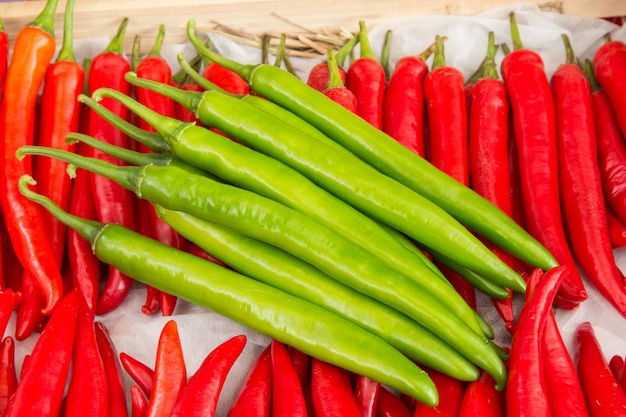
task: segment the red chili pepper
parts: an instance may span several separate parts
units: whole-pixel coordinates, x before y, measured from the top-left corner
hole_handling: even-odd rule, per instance
[[[327,88],[329,80],[330,71],[327,62],[320,62],[313,66],[309,72],[307,79],[307,84],[311,87],[321,92]],[[345,42],[343,46],[339,49],[335,55],[338,66],[339,75],[341,82],[345,85],[347,78],[347,74],[343,67],[346,58],[354,48],[359,41],[359,36],[354,36]]]
[[[312,400],[316,415],[320,417],[359,417],[362,415],[358,405],[356,397],[352,389],[350,374],[348,371],[332,364],[313,358],[311,365],[311,392]]]
[[[7,335],[0,344],[0,412],[3,412],[6,408],[12,395],[15,393],[18,383],[17,375],[15,367],[15,344],[13,338]]]
[[[505,398],[504,391],[499,391],[495,389],[495,380],[487,373],[482,370],[479,378],[475,381],[470,382],[464,392],[459,414],[459,417],[471,417],[475,416],[486,417],[505,417]]]
[[[0,94],[2,94],[4,80],[8,64],[9,58],[10,45],[8,33],[6,31],[2,19],[0,19]]]
[[[11,288],[7,288],[0,291],[0,338],[4,335],[9,321],[13,312],[23,299],[22,293],[13,291]]]
[[[441,416],[458,416],[464,392],[464,382],[454,378],[432,369],[425,368],[425,370],[434,382],[438,392],[440,400],[438,405],[431,407],[417,401],[413,417]]]
[[[232,367],[245,346],[247,339],[245,335],[237,335],[218,346],[210,352],[180,392],[173,409],[169,417],[187,417],[202,416],[211,417],[215,415],[217,405],[223,385]]]
[[[153,388],[148,403],[148,407],[146,413],[146,417],[165,417],[169,416],[174,406],[176,399],[187,381],[186,367],[176,321],[170,319],[164,326],[161,332],[158,343],[154,373]]]
[[[578,302],[588,298],[579,274],[564,231],[558,176],[558,155],[554,101],[541,56],[532,50],[523,48],[513,13],[511,13],[511,30],[515,46],[515,50],[506,55],[501,64],[501,68],[512,110],[523,195],[525,218],[527,230],[549,250],[561,264],[567,265],[570,272],[561,285],[560,294],[566,299]]]
[[[16,340],[21,341],[25,340],[35,332],[40,329],[45,322],[47,316],[42,312],[45,305],[45,298],[38,288],[35,281],[28,272],[24,271],[22,279],[22,289],[23,299],[17,307],[15,334]]]
[[[21,416],[19,417],[35,416],[40,417],[57,416],[65,390],[66,382],[69,373],[81,295],[75,289],[63,297],[55,310],[52,314],[45,328],[33,347],[26,369],[22,373],[10,405],[5,411],[6,417]]]
[[[354,113],[357,113],[357,99],[353,92],[346,87],[340,75],[341,74],[333,50],[329,49],[327,55],[327,66],[329,70],[329,80],[326,89],[323,90],[324,95]]]
[[[261,352],[249,370],[234,400],[230,407],[227,417],[269,417],[271,414],[272,390],[272,371],[271,344],[264,348]]]
[[[563,35],[569,62],[561,65],[552,76],[552,87],[554,92],[557,121],[557,139],[559,151],[559,170],[560,192],[563,203],[563,214],[571,248],[581,269],[606,300],[610,302],[622,315],[626,316],[626,291],[616,264],[609,235],[600,174],[597,159],[597,144],[591,94],[589,82],[583,71],[575,62],[575,58],[567,37]]]
[[[288,350],[293,363],[299,378],[302,387],[305,387],[309,381],[310,371],[312,360],[311,356],[291,346],[288,346]]]
[[[574,335],[574,359],[580,382],[588,407],[589,415],[593,417],[606,417],[626,415],[626,395],[622,390],[617,380],[613,377],[591,323],[587,321],[580,324],[577,328]]]
[[[620,387],[621,387],[623,392],[626,393],[626,364],[624,370],[625,370],[622,374],[621,378],[619,380]],[[624,358],[625,364],[626,362],[626,358]]]
[[[122,53],[123,40],[129,18],[123,18],[117,33],[108,46],[103,52],[94,57],[91,63],[88,76],[88,88],[91,95],[97,88],[106,87],[114,89],[126,94],[130,94],[130,87],[124,76],[130,69],[130,63]],[[112,222],[121,224],[132,229],[135,229],[133,194],[129,191],[124,189],[116,183],[98,175],[90,175],[98,220],[107,223]],[[109,268],[109,273],[104,288],[100,294],[96,308],[97,314],[104,314],[116,308],[126,297],[131,287],[133,280],[114,268]],[[117,146],[129,148],[129,141],[125,134],[111,125],[93,111],[90,113],[89,128],[89,135]],[[127,121],[129,117],[129,110],[114,100],[104,98],[101,104]],[[117,164],[122,164],[122,162],[93,148],[89,148],[91,157],[102,159]]]
[[[354,394],[356,398],[359,410],[362,417],[375,417],[378,403],[381,386],[378,382],[364,376],[360,375],[357,378],[354,390]]]
[[[120,362],[124,369],[133,380],[141,389],[145,396],[149,398],[152,392],[152,388],[154,376],[154,372],[152,368],[126,353],[122,352],[119,354]]]
[[[618,124],[623,135],[626,135],[626,101],[623,92],[626,88],[626,43],[620,40],[608,40],[596,50],[592,62],[593,68],[599,85],[603,88],[610,100],[611,104],[615,111]]]
[[[15,38],[12,55],[6,73],[3,93],[0,103],[0,153],[2,157],[2,174],[0,182],[0,203],[5,221],[15,252],[26,270],[35,281],[45,300],[44,307],[44,314],[50,314],[63,296],[62,278],[54,257],[52,248],[45,234],[45,226],[40,211],[36,206],[24,199],[17,188],[18,179],[23,174],[32,174],[32,159],[18,160],[15,156],[16,149],[24,145],[32,145],[34,141],[35,109],[39,93],[47,68],[55,53],[56,43],[53,33],[54,16],[58,0],[48,0],[43,10],[35,20],[21,29]]]
[[[435,52],[432,69],[424,78],[424,95],[428,117],[429,135],[428,144],[429,154],[428,159],[435,166],[465,185],[469,186],[468,128],[467,109],[463,74],[457,69],[445,63],[443,37],[437,36],[435,43]],[[476,307],[475,291],[472,285],[466,280],[448,268],[443,268],[442,263],[436,262],[444,274],[471,307]]]
[[[272,377],[272,417],[290,417],[307,416],[306,405],[303,393],[303,389],[300,383],[286,346],[282,343],[274,339],[271,343]]]
[[[376,58],[370,45],[366,26],[364,21],[359,21],[360,30],[359,33],[360,57],[351,64],[347,72],[346,87],[355,95],[357,102],[357,114],[362,118],[378,129],[382,129],[383,123],[383,118],[382,113],[384,94],[386,83],[385,73],[382,65]]]
[[[131,386],[130,390],[131,402],[131,417],[145,417],[148,402],[141,389],[137,386]]]
[[[102,359],[106,375],[107,384],[108,412],[109,416],[123,417],[128,416],[128,411],[126,403],[126,395],[122,375],[120,363],[118,361],[117,351],[106,326],[101,322],[94,322],[95,333],[98,350]]]
[[[615,249],[626,247],[626,227],[616,215],[612,209],[607,201],[605,201],[605,206],[607,217],[607,223],[609,230],[609,235],[611,242],[612,247]]]
[[[66,417],[77,417],[81,416],[100,417],[108,417],[108,391],[106,369],[98,348],[93,314],[88,308],[85,300],[81,298],[80,308],[77,320],[77,326],[72,359],[72,367],[66,400]]]
[[[511,417],[518,416],[550,416],[550,409],[549,400],[547,396],[545,379],[542,367],[541,338],[537,336],[542,334],[548,314],[552,305],[554,297],[563,279],[569,272],[566,266],[561,265],[549,270],[545,273],[538,269],[532,272],[529,278],[529,286],[533,286],[532,282],[538,282],[534,290],[525,301],[520,312],[516,329],[512,339],[509,361],[509,374],[506,389],[506,415]]]
[[[74,150],[74,145],[65,141],[66,133],[78,131],[79,126],[80,104],[77,99],[78,95],[82,92],[84,80],[84,67],[76,61],[73,49],[73,9],[74,1],[67,1],[64,16],[63,43],[56,60],[47,68],[41,99],[41,112],[38,145],[52,147],[65,150]],[[50,158],[38,158],[34,165],[38,191],[52,199],[58,205],[66,211],[69,205],[72,180],[66,173],[66,163]],[[67,227],[44,210],[42,214],[47,235],[55,255],[55,259],[58,266],[62,265],[66,244]]]
[[[422,157],[426,157],[425,142],[425,103],[423,86],[425,77],[429,70],[426,60],[433,52],[430,47],[423,52],[416,56],[405,56],[398,60],[390,77],[384,94],[383,107],[383,131]]]
[[[621,381],[624,373],[624,368],[625,362],[623,356],[616,354],[614,354],[610,359],[608,364],[611,372],[617,381]]]
[[[94,317],[95,315],[101,275],[101,262],[94,254],[88,241],[78,234],[75,230],[70,228],[67,237],[67,251],[72,280],[72,287],[80,290],[86,303],[88,309]],[[74,215],[86,219],[96,220],[95,203],[93,197],[89,172],[82,170],[76,171],[70,198],[69,212]],[[85,156],[87,152],[86,145],[79,143],[75,149],[78,154]]]
[[[402,400],[402,399],[395,395],[383,386],[380,391],[379,396],[376,417],[412,417],[413,415],[412,411]]]
[[[151,50],[143,60],[137,65],[136,72],[138,77],[168,84],[172,84],[172,72],[169,63],[161,57],[161,50],[165,32],[165,26],[160,24],[157,38]],[[156,240],[180,250],[184,250],[185,239],[173,229],[157,215],[153,206],[144,200],[134,208],[148,217],[149,231],[149,236]],[[174,100],[162,95],[138,86],[137,91],[138,101],[161,115],[171,117],[175,116]],[[176,297],[148,287],[148,301],[159,295],[158,304],[161,308],[163,316],[171,316],[176,304]],[[152,132],[156,130],[141,118],[138,125],[143,129]],[[144,144],[139,145],[141,151],[147,153],[151,152]],[[149,312],[153,309],[147,308],[145,312]]]
[[[245,95],[250,93],[250,87],[246,81],[240,76],[234,72],[214,62],[209,62],[202,73],[203,77],[226,91],[233,94],[238,94]]]

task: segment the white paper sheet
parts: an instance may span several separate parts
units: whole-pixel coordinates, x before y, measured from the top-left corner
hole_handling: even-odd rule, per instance
[[[497,43],[506,42],[510,45],[508,12],[515,10],[524,46],[540,53],[544,59],[548,76],[566,59],[560,34],[567,33],[577,54],[582,58],[591,58],[607,32],[611,32],[614,39],[626,40],[626,29],[602,20],[542,12],[534,5],[521,3],[510,7],[504,7],[471,17],[449,16],[413,16],[380,24],[370,29],[370,40],[375,51],[380,51],[386,31],[391,28],[394,34],[389,58],[392,65],[402,56],[421,52],[434,41],[436,35],[446,35],[445,51],[447,63],[458,68],[467,76],[473,73],[485,55],[488,31],[494,30]],[[249,337],[248,345],[229,376],[220,399],[218,416],[224,416],[250,366],[263,347],[269,343],[269,339],[218,315],[180,300],[172,317],[163,317],[158,313],[149,317],[140,312],[146,293],[142,285],[136,285],[124,304],[112,313],[97,318],[108,327],[118,352],[125,352],[153,367],[159,333],[166,321],[172,319],[178,323],[189,374],[193,373],[200,363],[213,348],[234,335],[244,333]],[[615,354],[626,355],[626,321],[596,293],[592,285],[588,283],[589,299],[574,311],[558,310],[557,317],[564,339],[572,352],[572,336],[577,326],[583,321],[591,321],[607,357]],[[260,50],[243,46],[213,35],[214,44],[218,52],[243,63],[259,63]],[[511,341],[487,297],[479,297],[480,310],[494,326],[497,342],[506,345]],[[78,59],[93,57],[107,45],[109,38],[76,40]],[[183,51],[189,59],[195,55],[193,47],[186,45],[165,45],[163,55],[177,71],[176,54]],[[293,63],[304,80],[308,71],[318,60],[293,58]],[[21,358],[32,349],[36,335],[17,345],[17,363],[21,366]],[[626,272],[626,251],[616,251],[618,266]],[[127,390],[133,384],[129,377],[124,373]],[[498,64],[503,55],[498,53]],[[8,333],[14,327],[11,321]]]

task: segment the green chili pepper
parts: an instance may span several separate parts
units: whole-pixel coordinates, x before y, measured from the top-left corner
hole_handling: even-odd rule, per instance
[[[134,85],[152,90],[169,97],[197,113],[197,117],[205,124],[217,128],[258,151],[281,161],[362,212],[410,236],[426,248],[442,253],[448,253],[459,264],[500,285],[522,293],[525,288],[525,281],[462,225],[442,209],[417,193],[362,162],[358,163],[345,157],[344,152],[337,152],[332,148],[282,126],[279,120],[275,119],[236,98],[217,91],[194,92],[181,90],[165,84],[138,78],[130,71],[125,78]],[[111,89],[102,89],[93,93],[92,97],[111,97],[129,104],[130,98]],[[151,123],[156,128],[164,124]]]
[[[424,196],[445,210],[467,227],[528,264],[547,270],[559,264],[549,251],[508,216],[485,198],[441,172],[423,158],[410,151],[390,137],[286,72],[269,65],[246,65],[235,62],[203,47],[194,34],[195,22],[191,19],[188,23],[188,36],[198,53],[237,73],[248,82],[255,92],[291,111],[309,122],[331,138],[382,172]]]
[[[173,248],[116,224],[104,224],[79,218],[62,210],[49,199],[30,190],[27,185],[30,177],[24,175],[19,184],[22,195],[43,206],[62,222],[73,229],[90,242],[97,257],[105,263],[113,265],[138,281],[151,285],[161,290],[204,307],[313,356],[353,371],[395,388],[427,404],[435,405],[438,401],[436,388],[426,373],[405,356],[385,342],[356,325],[316,305],[185,252]]]
[[[171,210],[179,210],[232,229],[238,232],[276,246],[310,263],[335,279],[404,313],[434,333],[457,350],[476,365],[493,375],[498,387],[503,388],[506,382],[506,368],[485,337],[481,337],[454,314],[450,313],[437,299],[417,286],[413,281],[387,267],[367,251],[349,241],[334,231],[306,215],[265,197],[231,185],[219,183],[203,176],[193,175],[175,166],[119,166],[94,158],[86,158],[69,152],[37,146],[19,148],[18,157],[33,155],[51,156],[110,179],[135,193],[140,197]]]
[[[475,317],[475,313],[452,287],[433,275],[432,269],[383,229],[374,221],[342,200],[334,196],[283,163],[204,128],[159,115],[129,97],[107,89],[94,92],[93,97],[108,96],[120,101],[157,130],[168,144],[173,153],[190,164],[209,172],[233,184],[265,196],[302,212],[340,233],[385,262],[389,266],[414,280],[422,289],[431,293],[478,332],[483,332]],[[94,100],[82,95],[79,100],[95,109]]]

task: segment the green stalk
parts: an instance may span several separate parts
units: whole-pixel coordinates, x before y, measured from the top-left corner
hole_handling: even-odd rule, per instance
[[[124,38],[129,21],[128,17],[124,17],[118,27],[116,34],[112,39],[109,44],[105,49],[104,52],[123,54],[123,44]]]
[[[509,13],[510,23],[510,27],[514,50],[520,50],[524,48],[522,41],[514,12]]]
[[[47,33],[54,36],[54,23],[55,15],[57,8],[58,4],[58,0],[47,0],[47,1],[43,9],[37,17],[31,22],[27,26],[39,27],[40,28]]]
[[[383,67],[385,75],[385,80],[389,80],[391,72],[390,65],[390,49],[393,31],[389,29],[386,34],[382,49],[381,56],[381,63]]]
[[[66,6],[64,13],[64,17],[63,38],[62,45],[57,58],[57,62],[62,61],[68,61],[75,62],[76,60],[74,51],[73,38],[73,18],[74,0],[68,0]]]
[[[165,34],[165,27],[162,23],[161,25],[160,23],[156,39],[151,49],[146,56],[151,57],[160,57],[163,43],[164,42]]]
[[[437,68],[444,67],[446,64],[445,58],[444,43],[443,39],[440,35],[436,35],[435,44],[435,50],[433,62],[432,66],[432,70]]]
[[[370,43],[366,25],[364,20],[359,20],[359,27],[360,29],[359,34],[360,54],[360,58],[377,59],[374,53]]]
[[[566,63],[569,64],[578,64],[577,59],[569,38],[566,34],[562,34],[561,36],[563,41],[566,53]]]

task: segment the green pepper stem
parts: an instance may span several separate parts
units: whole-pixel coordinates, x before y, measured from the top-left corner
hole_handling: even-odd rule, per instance
[[[510,24],[510,28],[511,34],[514,50],[520,50],[524,48],[516,19],[514,11],[509,14]]]
[[[177,54],[177,59],[181,68],[190,79],[201,87],[205,90],[217,90],[222,92],[226,92],[222,88],[213,83],[204,77],[198,72],[196,71],[190,63],[186,61],[183,53]]]
[[[590,59],[586,59],[583,68],[588,80],[589,80],[590,85],[592,94],[594,92],[600,91],[602,88],[597,80],[593,67],[592,62]]]
[[[141,49],[141,36],[138,34],[136,34],[133,40],[132,50],[130,63],[130,67],[132,71],[136,71],[140,61]]]
[[[359,34],[360,54],[360,58],[376,59],[376,57],[371,46],[369,39],[367,28],[364,20],[359,20]]]
[[[390,48],[392,39],[393,31],[391,30],[387,30],[384,41],[381,54],[381,63],[383,67],[385,75],[385,80],[389,80],[391,72],[390,65]]]
[[[165,165],[172,158],[171,154],[144,153],[113,145],[102,140],[97,139],[91,136],[74,132],[69,132],[64,139],[69,143],[81,142],[108,155],[112,156],[133,165],[147,165],[151,164],[156,165]]]
[[[5,29],[3,21],[1,17],[0,18],[0,31],[5,31]]]
[[[499,77],[495,61],[495,56],[499,48],[497,44],[495,44],[495,35],[493,31],[490,31],[488,35],[488,45],[487,52],[486,56],[479,67],[473,75],[468,79],[468,83],[473,83],[477,82],[480,78],[487,78],[498,79]]]
[[[509,46],[506,42],[504,42],[500,44],[500,47],[505,55],[508,55],[511,51],[510,47]]]
[[[249,82],[255,67],[254,65],[247,65],[241,64],[233,60],[227,58],[211,50],[199,39],[195,33],[195,19],[188,20],[187,29],[187,36],[191,43],[199,54],[205,58],[218,64],[238,74],[245,80]]]
[[[21,176],[18,182],[18,186],[21,193],[29,200],[39,204],[47,210],[57,219],[63,224],[72,229],[78,232],[81,236],[92,244],[96,239],[102,229],[105,225],[97,221],[84,219],[73,215],[63,210],[49,198],[35,192],[28,187],[30,185],[36,185],[36,180],[26,174]]]
[[[155,132],[149,132],[123,119],[94,100],[86,95],[82,94],[78,96],[78,101],[86,105],[97,114],[108,122],[134,140],[142,144],[155,153],[167,153],[171,150],[160,134]]]
[[[58,0],[47,0],[47,1],[43,9],[37,17],[30,23],[26,26],[40,27],[44,32],[54,36],[54,23],[55,15],[57,8],[58,4]]]
[[[75,62],[76,60],[74,51],[73,38],[73,18],[74,0],[67,0],[66,7],[64,12],[63,37],[62,45],[57,58],[57,62],[62,61],[68,61]]]
[[[112,39],[109,44],[105,49],[104,52],[123,54],[123,44],[124,38],[129,21],[128,17],[124,17],[118,27],[116,34]]]
[[[327,63],[329,71],[329,79],[327,89],[342,87],[344,87],[344,84],[340,74],[334,51],[330,48],[327,53]]]
[[[182,89],[159,82],[138,77],[136,73],[132,72],[128,72],[125,76],[126,80],[133,85],[151,90],[171,99],[175,101],[191,111],[196,111],[197,108],[202,97],[202,92],[191,91]],[[158,115],[164,119],[167,119],[155,112],[151,112],[153,121]],[[107,94],[114,94],[112,92],[107,91]],[[158,132],[158,126],[153,126],[157,130]]]
[[[344,43],[344,44],[336,53],[336,59],[339,66],[343,66],[346,59],[354,49],[359,42],[359,36],[354,36]]]
[[[269,52],[271,37],[269,34],[264,34],[261,40],[261,63],[264,64],[269,65]]]
[[[157,35],[154,43],[151,49],[146,56],[151,57],[160,57],[161,55],[162,46],[164,41],[165,35],[165,27],[162,23],[161,25],[160,23]]]
[[[275,58],[274,66],[279,67],[281,67],[282,62],[283,64],[283,59],[285,55],[286,41],[286,36],[283,32],[280,37],[280,41]]]
[[[446,65],[445,58],[445,54],[443,38],[439,35],[436,35],[435,42],[435,49],[432,67],[433,70],[437,68],[442,67]]]
[[[426,49],[418,54],[417,57],[423,61],[425,61],[435,52],[436,48],[436,42],[431,43]],[[444,35],[443,37],[442,35],[442,42],[443,42],[447,41],[448,37]]]
[[[16,157],[21,160],[27,155],[33,155],[50,157],[67,163],[112,180],[124,187],[134,192],[138,192],[138,188],[134,179],[138,177],[140,172],[141,167],[129,166],[121,166],[101,160],[97,158],[84,157],[75,153],[55,148],[40,146],[22,146],[16,152]]]
[[[564,44],[566,55],[566,63],[569,64],[577,64],[577,59],[569,38],[564,32],[561,36]]]

